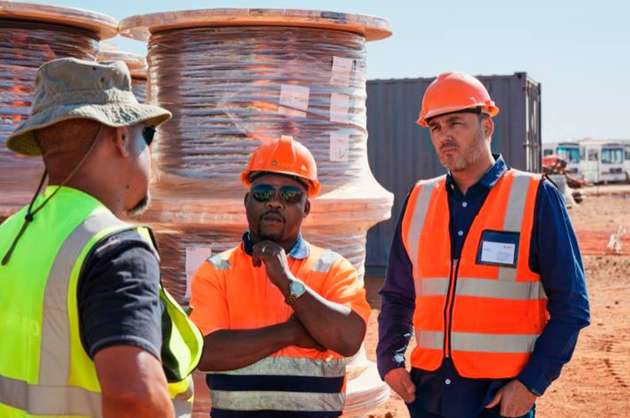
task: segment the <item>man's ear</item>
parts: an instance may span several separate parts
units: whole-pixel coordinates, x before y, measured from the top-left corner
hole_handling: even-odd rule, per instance
[[[118,127],[114,129],[114,137],[113,139],[117,154],[123,157],[129,157],[130,153],[131,140],[129,127]]]
[[[482,121],[482,126],[485,138],[491,138],[494,132],[494,130],[495,126],[492,118],[490,117],[484,117]]]
[[[305,202],[304,211],[304,217],[306,217],[310,214],[311,208],[311,203],[309,199],[307,198]]]

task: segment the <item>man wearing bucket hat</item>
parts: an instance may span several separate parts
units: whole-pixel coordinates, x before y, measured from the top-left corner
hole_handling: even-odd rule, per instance
[[[19,154],[43,157],[46,170],[37,192],[30,203],[0,225],[0,336],[0,417],[52,416],[117,417],[169,417],[190,415],[192,391],[190,375],[200,356],[202,341],[199,332],[159,283],[159,257],[149,229],[124,223],[119,217],[140,212],[149,201],[150,145],[157,126],[170,118],[170,113],[159,107],[139,104],[132,93],[129,72],[123,62],[99,63],[68,58],[49,61],[38,70],[31,116],[7,139],[7,146]],[[39,195],[47,175],[50,183]]]
[[[355,355],[363,340],[370,309],[356,270],[348,261],[335,252],[317,247],[305,241],[301,234],[301,224],[310,211],[310,199],[318,194],[320,187],[314,158],[307,148],[285,136],[263,144],[253,153],[240,178],[248,191],[244,199],[249,229],[237,247],[212,257],[198,269],[192,281],[191,318],[200,328],[205,337],[206,346],[218,349],[204,351],[199,369],[208,372],[207,380],[211,393],[213,418],[238,417],[339,417],[343,408],[345,397],[345,357]]]
[[[589,308],[580,253],[562,197],[551,183],[537,175],[508,168],[502,157],[491,152],[491,139],[494,129],[493,117],[500,112],[480,80],[464,73],[444,73],[431,83],[424,94],[418,124],[428,128],[433,145],[443,166],[449,170],[447,175],[417,182],[407,197],[392,244],[386,281],[381,291],[382,307],[379,322],[378,366],[381,376],[407,402],[412,417],[449,418],[534,417],[534,399],[541,396],[572,356],[579,330],[589,324]],[[405,369],[405,352],[412,333],[417,344],[411,355],[411,374]]]

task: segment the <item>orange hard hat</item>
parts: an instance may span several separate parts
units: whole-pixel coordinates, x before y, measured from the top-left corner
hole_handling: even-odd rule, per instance
[[[425,92],[422,102],[421,109],[417,122],[420,126],[427,127],[427,119],[440,115],[459,111],[469,109],[481,108],[481,112],[493,117],[499,113],[499,109],[492,100],[487,90],[481,82],[476,78],[468,74],[457,72],[441,73],[428,87]]]
[[[251,175],[257,172],[262,172],[283,174],[297,177],[306,180],[308,187],[308,193],[309,197],[314,197],[319,193],[321,186],[317,176],[317,168],[315,160],[310,151],[303,145],[296,141],[290,136],[281,136],[280,138],[265,142],[256,149],[251,155],[247,165],[241,174],[241,180],[245,187],[250,187],[252,182]]]

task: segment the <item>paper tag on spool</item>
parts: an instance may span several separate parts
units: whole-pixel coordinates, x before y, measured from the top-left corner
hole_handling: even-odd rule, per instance
[[[330,120],[333,122],[339,122],[344,123],[348,122],[349,118],[350,96],[342,94],[336,93],[331,93],[330,110]]]
[[[281,89],[280,98],[279,102],[280,106],[278,112],[285,115],[301,117],[306,117],[306,111],[308,108],[310,89],[307,87],[289,84],[282,84]]]
[[[330,161],[339,162],[345,162],[349,160],[350,142],[350,138],[346,135],[335,133],[330,133]]]
[[[189,299],[191,295],[191,282],[194,274],[204,261],[212,255],[212,249],[209,247],[187,247],[186,250],[185,266],[186,276],[186,287],[185,298]]]
[[[331,85],[340,86],[349,86],[351,83],[352,73],[354,69],[354,60],[349,58],[338,57],[334,56],[333,61],[331,72],[330,83]]]

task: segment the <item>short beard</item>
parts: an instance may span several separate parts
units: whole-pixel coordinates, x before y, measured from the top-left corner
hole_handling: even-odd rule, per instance
[[[266,241],[279,242],[281,238],[281,234],[273,234],[275,235],[266,234],[262,232],[262,229],[259,225],[256,232],[257,239],[258,237],[259,241]]]
[[[484,151],[484,138],[482,133],[479,133],[475,141],[470,148],[461,153],[462,154],[453,160],[443,159],[445,160],[440,159],[441,164],[446,168],[452,172],[462,171],[475,164],[481,157]]]
[[[127,211],[129,216],[133,217],[138,216],[144,213],[150,204],[151,202],[151,197],[149,193],[146,194],[144,198],[139,201],[135,206]]]

